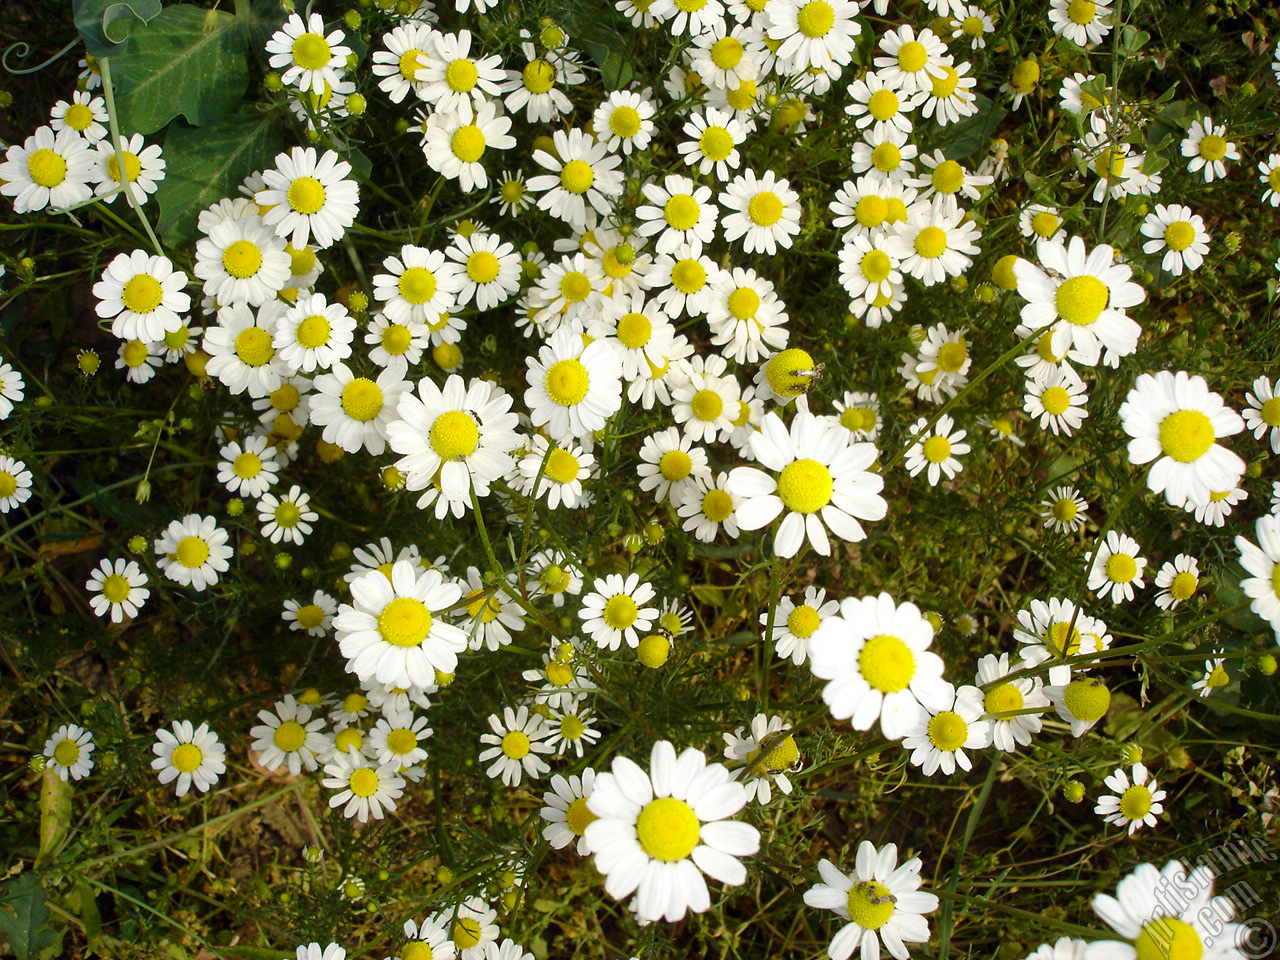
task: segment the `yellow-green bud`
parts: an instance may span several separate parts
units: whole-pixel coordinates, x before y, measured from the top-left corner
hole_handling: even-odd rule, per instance
[[[1063,788],[1063,797],[1072,803],[1078,803],[1083,799],[1085,791],[1084,785],[1076,780],[1071,780],[1066,783]]]
[[[264,86],[268,91],[273,93],[280,92],[283,88],[283,83],[279,74],[273,72],[267,74],[264,78],[263,82]]]
[[[244,512],[245,508],[245,504],[243,500],[237,497],[230,500],[227,505],[227,513],[233,517],[240,517]]]
[[[351,93],[348,98],[345,105],[348,113],[352,116],[357,117],[361,116],[366,112],[367,106],[366,98],[362,94],[356,93]]]
[[[1136,743],[1129,742],[1122,745],[1121,752],[1121,760],[1123,764],[1130,765],[1141,762],[1143,758],[1143,752],[1141,746]]]
[[[1267,676],[1273,676],[1277,671],[1277,660],[1275,656],[1271,654],[1262,654],[1258,660],[1258,666],[1260,671]]]

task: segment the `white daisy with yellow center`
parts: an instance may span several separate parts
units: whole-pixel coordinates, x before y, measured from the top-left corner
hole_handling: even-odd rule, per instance
[[[214,517],[190,514],[179,520],[172,521],[153,545],[157,558],[157,566],[168,579],[201,592],[218,581],[221,574],[227,572],[234,551],[228,542],[228,532],[218,526]]]
[[[758,802],[763,805],[771,802],[773,785],[788,796],[792,791],[792,785],[786,774],[799,763],[800,757],[795,738],[790,732],[791,726],[780,716],[769,716],[762,713],[753,717],[748,728],[739,727],[732,733],[722,734],[725,744],[724,757],[740,765],[733,771],[734,779],[746,786],[749,802]]]
[[[486,103],[490,97],[499,97],[506,78],[499,56],[475,57],[471,52],[473,38],[470,31],[465,29],[454,33],[432,32],[431,42],[433,46],[422,70],[417,75],[421,88],[420,99],[431,106],[434,116],[456,113]]]
[[[295,13],[267,41],[266,50],[269,55],[269,65],[274,70],[283,70],[281,80],[284,84],[319,96],[323,94],[326,83],[331,85],[337,82],[346,68],[352,50],[341,42],[346,38],[341,31],[335,30],[326,34],[323,19],[319,13],[310,13],[306,20]]]
[[[1112,27],[1109,21],[1112,11],[1109,5],[1091,0],[1051,0],[1048,16],[1053,31],[1081,47],[1098,43],[1111,32]]]
[[[1266,376],[1260,376],[1254,380],[1250,390],[1246,394],[1246,406],[1243,413],[1246,428],[1253,432],[1255,440],[1261,440],[1269,434],[1269,443],[1273,453],[1280,454],[1280,380],[1273,381]]]
[[[952,65],[953,60],[942,40],[928,27],[917,34],[914,27],[908,24],[886,32],[880,36],[878,47],[885,55],[876,57],[873,62],[877,73],[892,87],[908,97],[930,88],[933,78],[945,76],[944,67]]]
[[[406,244],[401,247],[399,256],[388,256],[383,262],[384,273],[374,274],[374,298],[384,304],[383,311],[391,322],[402,326],[433,321],[442,313],[453,310],[463,285],[462,268],[448,260],[443,252]],[[388,350],[397,344],[393,341]]]
[[[908,134],[891,126],[881,134],[867,133],[854,144],[851,156],[851,166],[853,174],[861,174],[873,171],[895,180],[904,181],[913,175],[915,168],[915,160],[919,152],[918,146],[908,142]]]
[[[641,491],[652,491],[657,503],[670,502],[677,505],[702,482],[710,479],[711,474],[706,452],[692,437],[673,426],[645,437],[639,453],[641,462],[637,468]]]
[[[96,143],[107,135],[108,114],[105,101],[102,97],[95,96],[87,90],[76,90],[71,101],[60,100],[56,102],[51,110],[50,126],[56,134],[66,127],[79,134],[89,143]]]
[[[727,768],[710,762],[698,750],[688,749],[678,756],[670,741],[657,741],[652,748],[648,773],[626,757],[614,757],[610,772],[598,773],[586,807],[597,818],[586,827],[585,836],[598,870],[605,875],[605,889],[614,899],[625,900],[635,893],[635,912],[641,921],[680,921],[688,912],[701,913],[711,908],[704,874],[732,887],[746,882],[746,872],[739,858],[757,853],[760,835],[754,826],[729,819],[747,803],[746,789],[733,781]]]
[[[713,174],[718,180],[725,181],[740,164],[741,156],[737,148],[746,138],[749,132],[748,127],[729,110],[707,107],[703,112],[693,114],[681,129],[686,139],[679,144],[679,151],[687,165],[695,167],[703,176]]]
[[[958,429],[949,415],[943,414],[931,428],[927,417],[920,417],[910,431],[912,442],[906,454],[905,465],[910,475],[915,476],[924,471],[931,486],[936,486],[943,478],[952,479],[964,468],[959,456],[970,452],[972,446],[964,442],[968,431]]]
[[[683,245],[687,245],[696,254],[700,254],[704,244],[710,243],[714,240],[719,211],[711,201],[710,187],[696,185],[689,178],[678,175],[667,175],[661,185],[653,183],[643,185],[643,194],[648,203],[640,205],[635,212],[639,221],[636,232],[641,237],[658,236],[654,248],[658,254],[672,254]]]
[[[479,754],[479,763],[486,764],[493,761],[486,769],[487,776],[500,780],[508,787],[518,786],[526,776],[531,780],[541,778],[550,771],[549,765],[542,759],[542,755],[550,754],[554,748],[546,742],[550,729],[545,718],[522,705],[516,710],[505,706],[501,717],[492,714],[487,719],[492,732],[481,736],[481,744],[489,747]]]
[[[389,812],[394,812],[397,807],[396,801],[403,795],[406,783],[400,775],[396,763],[375,764],[351,746],[343,753],[337,754],[331,762],[325,764],[323,786],[336,792],[328,799],[330,808],[342,807],[342,815],[349,819],[354,818],[365,824],[369,819],[380,820]]]
[[[583,484],[593,479],[596,472],[596,458],[579,444],[571,443],[564,445],[554,443],[535,433],[525,454],[519,461],[520,491],[524,496],[545,498],[549,509],[557,509],[562,505],[569,510],[590,502],[590,495],[584,492]]]
[[[1019,653],[1026,664],[1034,666],[1051,660],[1048,676],[1050,684],[1064,686],[1070,681],[1073,671],[1084,671],[1090,668],[1089,661],[1070,663],[1073,658],[1090,656],[1108,648],[1112,639],[1104,621],[1086,614],[1069,599],[1052,598],[1047,602],[1033,599],[1029,608],[1018,611],[1014,637],[1021,646]]]
[[[764,48],[762,32],[749,24],[719,21],[712,24],[709,29],[695,36],[690,51],[692,68],[710,87],[728,91],[737,90],[743,83],[756,81],[759,77]]]
[[[766,355],[786,348],[790,335],[786,326],[789,318],[772,282],[751,269],[734,267],[719,272],[712,282],[706,310],[707,322],[712,334],[711,343],[720,348],[722,355],[739,363],[754,363]]]
[[[88,142],[73,129],[66,128],[56,133],[49,126],[41,126],[21,144],[14,143],[7,148],[4,163],[0,163],[0,195],[14,197],[14,213],[19,215],[36,212],[46,208],[65,209],[89,200],[92,194],[89,184],[93,171],[95,154]]]
[[[999,750],[1012,753],[1019,746],[1029,745],[1033,734],[1040,732],[1042,723],[1037,709],[1047,710],[1051,705],[1042,690],[1043,682],[1039,677],[1024,676],[1006,680],[1009,674],[1020,671],[1027,665],[1025,661],[1012,661],[1008,653],[985,655],[979,659],[975,683],[982,690],[985,718],[991,725],[993,745]]]
[[[330,149],[319,155],[313,147],[295,147],[290,152],[276,155],[275,166],[262,172],[264,186],[253,198],[260,208],[268,208],[263,215],[264,223],[298,250],[312,240],[321,249],[327,248],[342,238],[358,212],[358,184],[351,177],[351,166]]]
[[[338,609],[337,600],[322,590],[315,590],[311,602],[301,603],[290,598],[284,601],[282,612],[282,620],[288,624],[291,631],[303,632],[312,637],[323,637],[329,633],[333,618]]]
[[[1140,554],[1141,548],[1137,541],[1125,534],[1111,529],[1102,543],[1097,546],[1087,581],[1088,589],[1095,592],[1099,598],[1109,596],[1113,604],[1132,600],[1136,591],[1144,587],[1143,577],[1147,562]]]
[[[846,181],[836,190],[835,197],[829,205],[835,227],[847,231],[848,236],[862,236],[874,241],[895,222],[905,221],[908,207],[915,202],[918,195],[916,188],[908,185],[903,177],[886,174],[874,168],[852,181]]]
[[[454,673],[458,655],[466,646],[466,633],[443,618],[443,612],[461,600],[462,587],[433,570],[425,570],[406,560],[394,562],[389,577],[381,571],[372,571],[350,582],[352,604],[342,604],[333,625],[341,654],[348,659],[347,669],[362,681],[375,680],[404,687],[414,685],[425,687],[435,683],[436,673]]]
[[[1081,528],[1089,518],[1086,511],[1090,506],[1074,487],[1060,486],[1049,491],[1047,498],[1040,503],[1042,510],[1041,517],[1047,529],[1063,533],[1073,533]]]
[[[372,73],[379,78],[378,86],[393,103],[399,104],[412,91],[418,99],[425,101],[426,69],[432,55],[431,51],[434,32],[427,23],[417,20],[404,20],[381,37],[385,50],[375,51],[372,56]]]
[[[109,139],[98,140],[90,178],[95,184],[95,194],[107,203],[112,203],[127,188],[134,201],[141,206],[157,189],[159,181],[163,180],[166,166],[159,144],[146,145],[141,134],[135,134],[131,137],[121,139],[119,152]],[[123,157],[124,177],[120,172]]]
[[[583,83],[586,77],[579,66],[576,53],[570,50],[559,50],[547,58],[538,51],[532,43],[522,43],[521,49],[526,62],[521,70],[508,72],[503,104],[508,112],[514,113],[524,109],[528,123],[536,124],[548,122],[573,110],[573,104],[562,88]]]
[[[608,96],[595,110],[592,120],[592,126],[608,150],[621,152],[625,157],[635,150],[643,150],[648,146],[656,129],[654,119],[656,106],[637,91],[612,91]]]
[[[577,128],[567,132],[556,130],[552,136],[555,156],[540,149],[534,151],[533,160],[549,172],[532,177],[528,181],[529,190],[540,194],[537,206],[576,229],[585,229],[588,225],[588,207],[601,215],[610,214],[612,204],[623,192],[624,177],[619,169],[621,157],[610,152],[604,143],[595,141]]]
[[[109,616],[112,623],[121,623],[125,617],[135,618],[151,592],[145,588],[149,580],[136,561],[120,559],[113,561],[103,558],[91,573],[85,587],[90,593],[90,604],[95,614],[101,617]],[[0,477],[0,485],[4,479]]]
[[[537,355],[526,359],[528,386],[524,398],[534,427],[546,427],[551,438],[560,444],[576,440],[588,444],[595,431],[603,428],[611,416],[622,406],[622,392],[619,357],[608,341],[598,340],[585,345],[582,335],[563,328],[554,333]]]
[[[774,255],[779,248],[789,249],[799,232],[802,211],[798,194],[786,179],[777,177],[772,170],[766,170],[763,176],[757,176],[754,171],[746,170],[727,184],[719,199],[726,212],[722,223],[726,241],[732,242],[741,240],[744,252]]]
[[[240,303],[255,307],[275,298],[291,278],[291,259],[286,250],[286,242],[265,225],[259,216],[221,220],[210,227],[207,236],[197,241],[194,275],[204,281],[203,292],[223,307]]]
[[[1184,271],[1193,272],[1201,266],[1208,251],[1210,237],[1200,216],[1192,213],[1189,207],[1180,204],[1158,205],[1144,220],[1141,226],[1142,235],[1149,238],[1143,245],[1143,252],[1149,255],[1164,251],[1161,268],[1174,276],[1180,276]]]
[[[888,248],[888,235],[878,230],[874,233],[862,232],[847,235],[838,252],[839,281],[851,300],[851,310],[858,312],[868,309],[879,298],[892,295],[894,288],[902,285],[903,277],[898,259]]]
[[[343,363],[337,362],[330,372],[317,377],[313,381],[315,389],[311,397],[311,422],[323,428],[323,439],[340,447],[348,453],[356,453],[363,449],[376,457],[386,450],[389,426],[396,419],[399,400],[412,388],[399,367],[387,368],[378,373],[376,380],[366,376],[358,376]]]
[[[427,724],[427,716],[417,716],[409,709],[390,709],[376,722],[368,737],[367,753],[379,764],[394,764],[401,773],[425,760],[428,754],[425,744],[434,732]]]
[[[846,89],[853,102],[845,106],[845,113],[855,118],[855,125],[859,130],[869,129],[873,135],[882,136],[891,128],[908,133],[913,129],[909,114],[915,107],[915,98],[903,97],[893,83],[888,82],[875,73],[868,73],[865,78],[854,80]]]
[[[351,344],[355,330],[355,320],[340,302],[329,303],[323,294],[312,294],[299,297],[277,322],[273,343],[281,362],[295,372],[310,373],[329,369],[335,362],[346,360],[351,354]]]
[[[685,492],[683,500],[677,504],[678,513],[682,520],[682,529],[692,533],[700,542],[712,542],[722,529],[728,538],[736,539],[740,532],[736,517],[736,511],[739,500],[730,489],[727,472],[722,471],[713,477],[708,473],[707,477],[699,480],[694,488]]]
[[[48,761],[48,769],[65,782],[80,780],[90,773],[94,764],[92,757],[95,746],[91,732],[75,724],[62,724],[53,732],[44,745],[43,755]]]
[[[859,12],[859,5],[851,0],[770,0],[764,11],[767,37],[771,40],[782,42],[776,53],[782,71],[793,74],[802,72],[811,65],[824,70],[851,62],[855,45],[854,40],[861,32],[861,24],[855,18]]]
[[[325,717],[314,717],[311,706],[299,703],[291,693],[274,704],[272,710],[260,710],[257,715],[261,723],[251,728],[249,734],[252,739],[251,748],[257,755],[257,761],[268,770],[276,771],[287,770],[291,776],[299,776],[303,770],[315,771],[319,764],[318,757],[326,752],[330,741],[324,730]]]
[[[593,768],[587,767],[581,773],[566,777],[559,774],[554,775],[550,781],[551,789],[543,794],[543,806],[539,813],[545,825],[541,833],[553,849],[564,849],[572,844],[579,856],[588,856],[591,852],[584,835],[587,827],[598,818],[587,808],[587,800],[594,789],[596,774]]]
[[[520,255],[512,244],[493,233],[477,232],[467,236],[458,233],[446,249],[445,254],[458,265],[460,286],[457,297],[457,307],[461,309],[474,302],[478,310],[488,310],[507,301],[519,290],[521,277]],[[428,317],[427,322],[432,324],[437,318]]]
[[[173,721],[170,729],[161,728],[156,731],[157,742],[152,745],[152,751],[155,755],[150,767],[158,772],[160,784],[174,783],[176,795],[181,798],[194,786],[198,792],[207,792],[225,771],[225,749],[215,732],[205,722],[194,728],[189,720]]]
[[[312,523],[320,517],[310,506],[310,496],[294,484],[287,493],[279,497],[269,492],[264,494],[257,503],[259,521],[262,525],[262,535],[274,543],[284,542],[301,545],[312,530]]]
[[[641,581],[638,574],[632,573],[624,577],[620,574],[610,574],[603,578],[596,578],[589,593],[584,598],[577,615],[583,620],[583,632],[605,650],[618,650],[624,641],[633,649],[639,645],[640,635],[649,632],[658,614],[657,608],[645,605],[655,597],[655,591],[649,583]]]
[[[734,428],[734,420],[741,410],[741,387],[736,377],[727,371],[727,363],[722,356],[713,355],[705,357],[694,357],[687,361],[680,361],[672,391],[671,415],[683,433],[694,441],[711,443],[728,438]]]
[[[1225,178],[1228,161],[1237,161],[1241,156],[1237,145],[1226,138],[1226,124],[1214,125],[1211,115],[1194,120],[1180,146],[1182,156],[1191,158],[1186,169],[1192,173],[1201,173],[1206,184]]]
[[[1086,385],[1070,367],[1065,366],[1054,369],[1042,379],[1028,378],[1025,383],[1024,409],[1033,419],[1037,420],[1041,429],[1050,429],[1054,435],[1072,436],[1088,416],[1087,404],[1088,396]]]
[[[917,278],[926,286],[936,285],[948,277],[957,276],[966,271],[979,251],[976,241],[980,239],[981,233],[975,223],[965,220],[965,212],[950,198],[936,195],[930,203],[917,203],[908,209],[906,220],[892,224],[892,234],[885,242],[885,249],[899,261],[902,272]]]
[[[488,188],[489,180],[484,164],[485,155],[493,156],[492,151],[503,151],[515,146],[516,140],[509,133],[512,121],[499,113],[495,102],[483,100],[473,104],[469,99],[463,101],[455,110],[448,112],[437,111],[430,116],[423,131],[421,146],[428,165],[446,178],[458,180],[463,193]]]
[[[985,710],[983,693],[976,687],[967,685],[957,688],[944,681],[941,685],[924,693],[921,703],[923,710],[908,728],[902,742],[904,749],[911,751],[910,763],[920,767],[927,777],[939,772],[949,777],[958,768],[966,772],[972,769],[972,762],[965,751],[986,749],[992,742],[991,722],[982,719]]]

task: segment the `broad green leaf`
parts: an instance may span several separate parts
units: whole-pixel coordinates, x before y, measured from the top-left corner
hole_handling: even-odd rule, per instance
[[[248,52],[244,33],[234,15],[215,10],[205,10],[189,5],[166,7],[158,17],[132,30],[130,49],[112,60],[112,75],[118,89],[117,104],[126,132],[154,133],[179,114],[197,126],[230,114],[241,100],[249,81]]]
[[[48,925],[49,912],[45,903],[44,889],[34,873],[27,871],[0,884],[0,931],[8,942],[9,952],[19,960],[32,960],[56,947],[60,939],[59,932]]]
[[[158,228],[170,246],[182,246],[193,237],[199,212],[221,199],[233,194],[238,184],[249,174],[270,165],[284,144],[274,114],[241,112],[197,129],[178,125],[170,129],[165,140],[166,174],[158,189],[160,212]]]
[[[35,863],[36,870],[43,869],[64,844],[69,833],[72,816],[72,799],[74,788],[70,781],[63,781],[51,768],[47,767],[43,772],[40,799],[39,849]]]
[[[134,25],[149,21],[161,13],[161,0],[74,0],[73,12],[75,25],[85,43],[89,54],[98,58],[113,56],[120,53],[125,49],[128,34]]]

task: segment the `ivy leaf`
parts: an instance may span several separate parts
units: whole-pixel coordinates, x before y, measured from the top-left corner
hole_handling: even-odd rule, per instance
[[[165,8],[158,17],[132,30],[130,48],[112,61],[112,73],[118,89],[117,105],[127,132],[153,133],[179,115],[197,126],[230,114],[242,100],[249,79],[248,50],[244,32],[234,15],[184,4]]]
[[[61,939],[60,933],[48,925],[49,914],[42,885],[33,872],[25,872],[0,884],[0,929],[8,943],[9,951],[19,960],[32,960],[57,949]]]
[[[199,128],[176,125],[168,131],[165,142],[166,175],[157,192],[160,208],[158,228],[168,246],[177,247],[188,243],[194,235],[196,221],[201,210],[234,193],[236,186],[250,173],[269,166],[283,147],[283,139],[273,114],[241,112]]]
[[[113,56],[122,52],[127,44],[128,37],[134,26],[147,23],[161,13],[161,0],[74,0],[73,11],[74,21],[90,55],[99,58]]]

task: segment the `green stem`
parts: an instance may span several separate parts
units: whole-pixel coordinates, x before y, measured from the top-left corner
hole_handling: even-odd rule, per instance
[[[128,179],[128,175],[114,98],[109,59],[104,57],[99,62],[103,89],[107,108],[112,146],[115,152],[122,190],[127,201],[136,214],[153,246],[157,255],[164,256],[164,251],[149,222],[142,212],[141,206],[129,188],[131,183]]]

